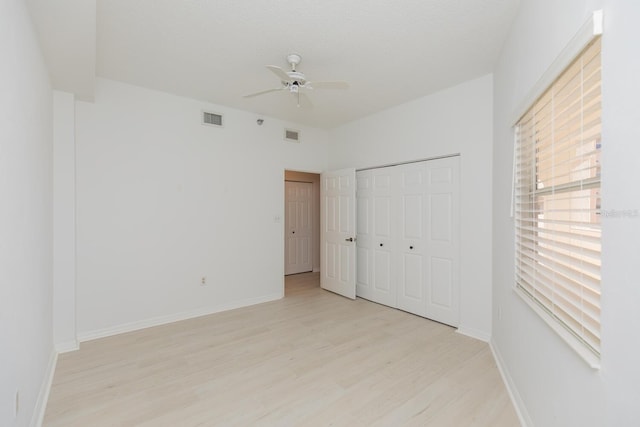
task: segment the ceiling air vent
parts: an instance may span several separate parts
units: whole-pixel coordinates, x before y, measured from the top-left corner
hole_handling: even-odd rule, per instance
[[[300,136],[300,132],[298,130],[286,129],[285,130],[284,136],[285,140],[293,142],[300,142],[299,140]]]
[[[212,126],[221,127],[223,126],[223,116],[220,114],[209,112],[203,111],[202,114],[202,122],[204,125],[208,125]]]

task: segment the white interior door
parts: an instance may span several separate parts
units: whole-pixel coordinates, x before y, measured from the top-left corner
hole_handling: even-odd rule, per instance
[[[459,250],[459,215],[459,157],[451,157],[427,162],[427,175],[425,200],[426,216],[429,220],[426,226],[426,243],[429,248],[426,259],[427,272],[426,276],[427,286],[426,304],[427,316],[431,319],[456,327],[459,325]]]
[[[399,172],[399,228],[398,251],[400,258],[398,269],[399,274],[398,281],[398,308],[422,316],[426,316],[426,267],[425,257],[427,246],[424,239],[426,218],[424,195],[425,191],[426,169],[424,162],[398,166]]]
[[[355,169],[354,168],[326,172],[321,175],[321,287],[349,298],[355,299],[356,290],[356,184]]]
[[[356,292],[357,296],[365,299],[372,300],[373,296],[373,229],[373,225],[371,220],[373,197],[373,179],[371,170],[356,172],[357,190],[357,207],[356,211],[357,225],[356,260],[357,267],[356,274]]]
[[[387,167],[373,170],[372,175],[373,194],[372,201],[372,232],[373,274],[372,301],[391,306],[396,306],[396,288],[395,283],[397,279],[395,276],[397,256],[396,245],[397,207],[395,191],[396,183],[396,167]]]
[[[294,274],[312,271],[313,267],[312,262],[312,214],[311,210],[313,186],[312,183],[285,181],[285,275]]]

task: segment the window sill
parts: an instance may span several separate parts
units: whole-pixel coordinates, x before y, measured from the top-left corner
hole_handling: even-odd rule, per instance
[[[523,291],[514,286],[513,290],[534,312],[538,314],[541,319],[574,351],[578,354],[583,361],[591,368],[595,370],[599,370],[601,366],[601,361],[599,356],[595,354],[590,350],[578,339],[564,327],[552,316],[538,305],[532,298]]]

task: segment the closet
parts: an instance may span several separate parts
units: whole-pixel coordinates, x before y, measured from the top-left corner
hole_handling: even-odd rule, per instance
[[[357,226],[356,251],[357,262],[356,293],[359,297],[435,320],[453,326],[459,324],[459,155],[444,158],[360,171],[356,173]]]

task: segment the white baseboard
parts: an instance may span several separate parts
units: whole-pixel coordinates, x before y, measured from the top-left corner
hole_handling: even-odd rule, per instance
[[[58,355],[56,351],[52,349],[49,361],[37,399],[32,416],[30,424],[30,427],[40,427],[43,421],[46,409],[47,403],[53,380]]]
[[[484,331],[477,330],[472,328],[459,327],[456,332],[466,336],[480,340],[484,342],[489,342],[491,338],[491,334]]]
[[[76,340],[72,341],[66,342],[56,344],[55,347],[56,352],[59,354],[67,353],[68,352],[75,351],[79,349],[79,342]]]
[[[78,338],[79,342],[83,342],[138,330],[161,325],[203,316],[253,305],[272,301],[280,299],[284,297],[283,291],[276,293],[259,297],[236,301],[212,307],[204,307],[184,312],[177,313],[114,326],[97,330],[79,333]]]
[[[533,423],[529,415],[525,405],[508,371],[500,353],[491,340],[489,345],[494,357],[497,366],[509,395],[522,427],[532,427]]]

